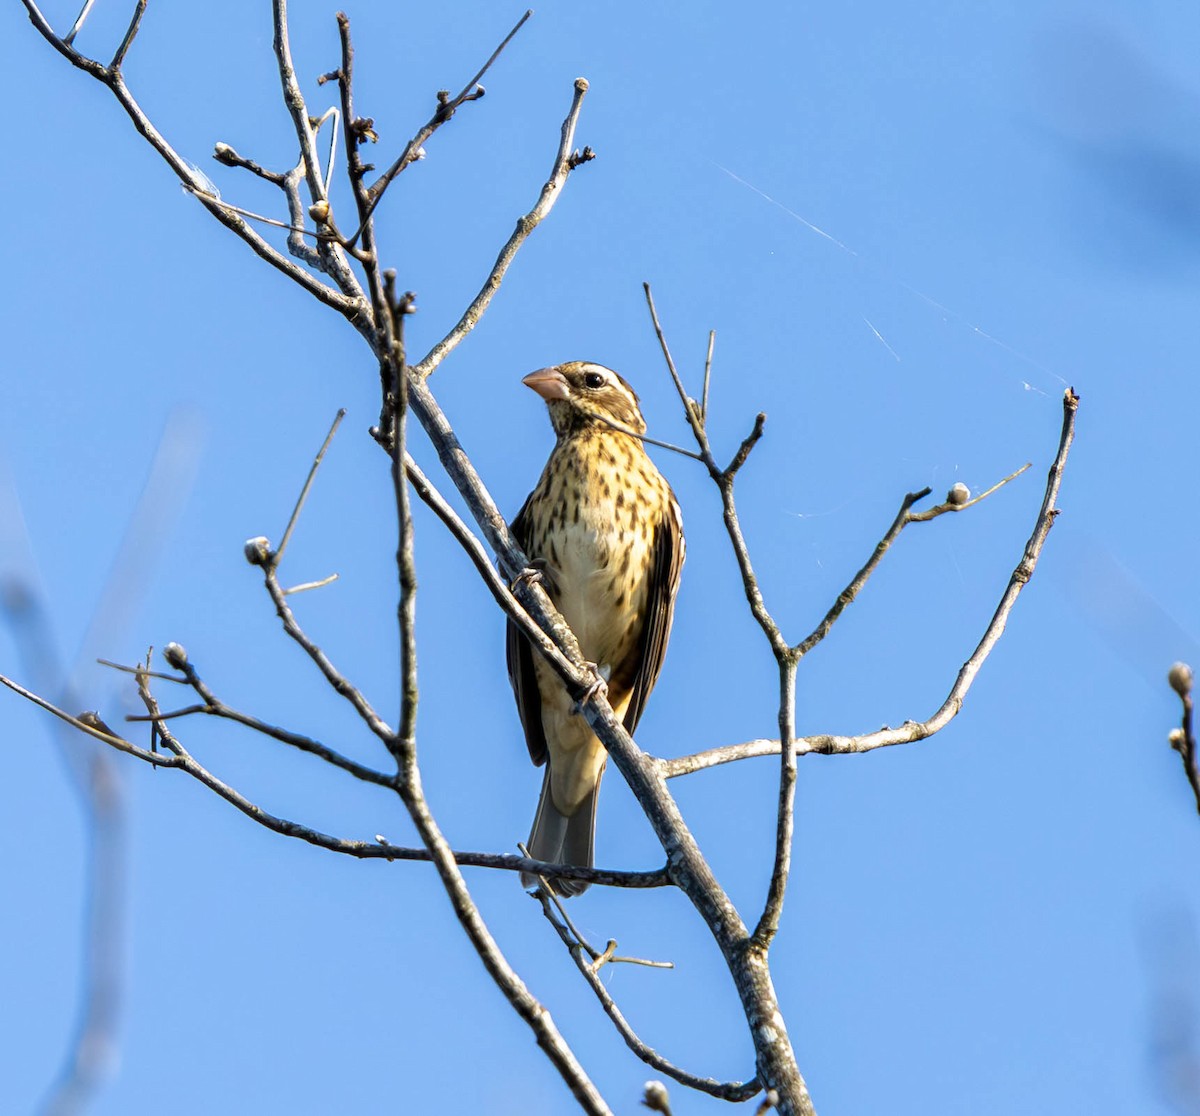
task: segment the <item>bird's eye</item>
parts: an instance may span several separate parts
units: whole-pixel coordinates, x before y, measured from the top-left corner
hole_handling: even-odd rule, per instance
[[[585,386],[594,389],[602,387],[605,381],[603,375],[597,372],[590,372],[585,375],[584,380]]]

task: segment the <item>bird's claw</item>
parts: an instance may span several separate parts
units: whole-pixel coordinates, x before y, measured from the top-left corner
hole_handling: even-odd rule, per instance
[[[555,591],[556,585],[553,573],[546,559],[537,558],[530,561],[529,565],[518,574],[511,584],[510,589],[514,591],[521,586],[531,586],[537,584],[542,584],[551,591]]]
[[[607,682],[600,672],[599,665],[589,662],[585,665],[594,672],[594,679],[575,704],[573,712],[581,715],[586,704],[598,695],[607,696],[608,690]]]

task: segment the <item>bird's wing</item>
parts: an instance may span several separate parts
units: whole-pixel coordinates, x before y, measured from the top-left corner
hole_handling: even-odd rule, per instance
[[[532,761],[536,766],[545,763],[547,758],[547,746],[542,721],[542,704],[534,666],[534,650],[517,625],[510,619],[507,624],[506,643],[506,655],[508,672]],[[531,494],[510,526],[510,530],[522,549],[527,549],[528,522],[527,511],[532,498]]]
[[[673,619],[674,605],[685,555],[685,547],[680,509],[672,494],[669,500],[667,513],[657,528],[653,545],[653,560],[648,587],[645,622],[643,628],[631,698],[623,722],[628,732],[633,733],[662,668]]]

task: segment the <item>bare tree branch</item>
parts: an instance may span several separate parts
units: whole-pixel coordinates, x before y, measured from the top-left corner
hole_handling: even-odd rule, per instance
[[[456,916],[492,979],[517,1013],[533,1031],[538,1043],[567,1085],[582,1109],[593,1116],[610,1116],[611,1111],[557,1028],[549,1012],[532,994],[504,957],[470,896],[451,851],[427,806],[414,748],[402,747],[398,777],[398,790],[422,841],[431,854]]]
[[[74,728],[122,752],[157,767],[183,771],[208,787],[251,819],[276,832],[331,851],[361,859],[431,862],[434,858],[428,849],[400,846],[378,839],[375,843],[334,837],[297,822],[277,817],[260,808],[195,761],[172,732],[163,733],[162,726],[173,716],[160,710],[155,700],[146,717],[128,717],[132,721],[148,721],[154,725],[160,738],[175,746],[169,753],[148,750],[115,733],[93,714],[72,715],[2,674],[0,683]],[[596,885],[641,889],[670,886],[668,870],[630,871],[557,865],[524,856],[466,851],[450,852],[458,865],[583,880]],[[163,677],[150,670],[133,670],[144,686],[150,678]],[[395,776],[391,776],[389,785],[394,788]]]
[[[973,653],[960,670],[950,691],[938,710],[926,720],[855,736],[820,735],[796,740],[793,749],[796,754],[854,754],[925,739],[939,731],[956,716],[978,672],[1002,634],[1020,592],[1031,578],[1051,527],[1058,513],[1056,502],[1067,458],[1074,435],[1074,423],[1080,397],[1069,388],[1063,397],[1063,421],[1057,453],[1049,472],[1042,503],[1021,559],[1013,572],[990,622]],[[677,758],[658,761],[663,778],[671,778],[746,758],[780,754],[780,741],[760,739],[740,744],[721,747]]]
[[[209,193],[209,185],[189,163],[179,155],[153,125],[127,87],[121,73],[79,53],[55,34],[33,0],[21,0],[34,26],[47,42],[74,66],[88,73],[110,89],[138,132],[165,161],[179,180],[219,222],[243,240],[262,259],[297,283],[320,301],[336,310],[365,335],[370,327],[369,307],[363,298],[347,296],[324,283],[277,251],[238,215],[230,212]]]
[[[453,329],[426,354],[411,370],[415,378],[426,379],[476,325],[489,306],[516,254],[527,238],[552,209],[573,168],[594,156],[589,147],[581,154],[573,151],[574,135],[577,121],[588,86],[587,79],[580,77],[575,80],[572,105],[562,126],[560,142],[550,176],[543,186],[536,204],[530,211],[518,220],[515,230],[501,250],[491,271],[481,289]]]

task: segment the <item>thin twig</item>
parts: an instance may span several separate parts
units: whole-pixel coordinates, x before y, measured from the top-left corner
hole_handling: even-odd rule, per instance
[[[265,587],[273,602],[286,634],[301,647],[317,666],[333,690],[348,701],[371,731],[387,744],[395,737],[393,731],[376,712],[361,691],[336,669],[326,654],[302,629],[288,603],[273,566],[264,564],[263,570]]]
[[[346,413],[346,408],[340,408],[337,413],[325,438],[314,459],[285,529],[279,545],[274,554],[274,563],[276,567],[281,560],[289,542],[323,459]]]
[[[95,661],[105,667],[133,675],[141,674],[147,677],[171,682],[183,685],[189,685],[187,678],[164,672],[158,672],[138,667],[132,667],[103,658],[99,658]]]
[[[540,873],[534,873],[542,885],[542,893],[553,905],[573,936],[589,955],[593,971],[597,971],[606,963],[625,963],[653,968],[674,969],[674,962],[662,962],[616,955],[617,941],[610,938],[604,951],[597,950],[585,937],[572,920],[561,898],[546,883],[544,876]],[[523,856],[529,857],[529,850],[524,843],[518,841],[517,846]]]
[[[957,513],[973,506],[991,495],[1014,480],[1032,467],[1032,463],[1026,463],[981,493],[961,502],[949,498],[940,504],[919,513],[912,513],[911,522],[925,522],[947,513]],[[959,485],[960,490],[966,487]]]
[[[281,172],[272,171],[262,166],[254,160],[242,156],[231,146],[223,142],[219,142],[214,145],[213,159],[228,167],[245,169],[276,186],[283,187],[284,176]]]
[[[487,309],[522,244],[552,209],[572,169],[572,154],[576,124],[588,86],[587,80],[581,77],[575,80],[573,102],[562,126],[560,141],[550,176],[542,188],[538,200],[530,211],[518,220],[514,231],[500,252],[492,269],[479,292],[450,332],[430,350],[420,362],[412,367],[413,376],[422,379],[428,378],[445,358],[471,331]]]
[[[48,700],[28,690],[10,678],[0,675],[0,683],[34,704],[82,732],[119,750],[156,766],[169,767],[180,766],[173,757],[147,751],[118,736],[105,731],[88,721],[64,711]]]
[[[135,9],[123,38],[109,65],[110,71],[114,72],[119,71],[138,31],[147,5],[147,0],[136,0]]]
[[[877,544],[870,557],[841,592],[822,620],[812,632],[795,646],[795,653],[800,657],[805,656],[824,639],[846,608],[853,603],[881,561],[903,529],[912,521],[911,507],[930,493],[930,488],[926,488],[906,494],[891,525]]]
[[[596,420],[618,432],[638,440],[681,455],[704,464],[704,458],[699,454],[669,442],[658,440],[649,436],[635,431],[599,412],[590,411],[580,408],[588,417]]]
[[[571,927],[560,904],[557,913],[551,906],[550,888],[544,882],[534,894],[539,901],[544,915],[553,927],[604,1010],[631,1051],[646,1064],[686,1086],[720,1099],[738,1102],[746,1100],[762,1090],[758,1078],[742,1083],[724,1083],[692,1074],[674,1065],[642,1040],[627,1021],[599,976],[594,961],[598,956]]]
[[[86,0],[70,30],[63,38],[63,43],[69,46],[73,44],[74,39],[82,28],[94,4],[95,0]]]
[[[847,606],[853,603],[903,529],[910,523],[927,522],[947,512],[957,512],[980,502],[1025,472],[1032,465],[1026,464],[972,499],[959,503],[948,500],[926,511],[917,513],[912,511],[914,505],[932,491],[927,487],[906,495],[896,516],[868,560],[843,590],[817,627],[803,640],[795,646],[794,651],[801,658],[806,655],[824,639]]]
[[[311,118],[298,81],[291,53],[288,20],[288,0],[273,0],[272,7],[274,32],[273,45],[285,104],[292,119],[311,198],[314,203],[328,200],[315,147],[315,134]]]
[[[226,201],[207,190],[198,189],[185,183],[184,188],[187,192],[209,205],[219,207],[226,211],[272,227],[276,227],[297,235],[310,237],[317,241],[337,241],[336,233],[324,233],[308,228],[301,224],[294,224],[264,215]]]
[[[283,589],[284,595],[289,596],[321,588],[333,583],[338,580],[339,576],[336,572],[321,579],[303,583]]]
[[[710,448],[701,415],[695,409],[683,383],[672,356],[655,305],[650,284],[643,281],[643,289],[653,326],[670,375],[685,411],[685,416],[701,450],[702,456],[715,480],[720,471],[717,467]]]
[[[709,389],[715,339],[715,330],[710,330],[705,361],[702,395],[700,409],[701,425],[707,426]]]
[[[408,394],[409,374],[405,353],[403,328],[406,315],[402,312],[393,316],[393,340],[388,358],[394,369],[394,382],[397,388],[392,394],[392,408],[388,423],[392,441],[392,479],[397,519],[397,574],[400,592],[397,610],[401,655],[401,715],[393,750],[415,750],[416,722],[419,698],[417,646],[415,624],[416,593],[418,588],[414,550],[414,533],[409,483],[406,475]]]

